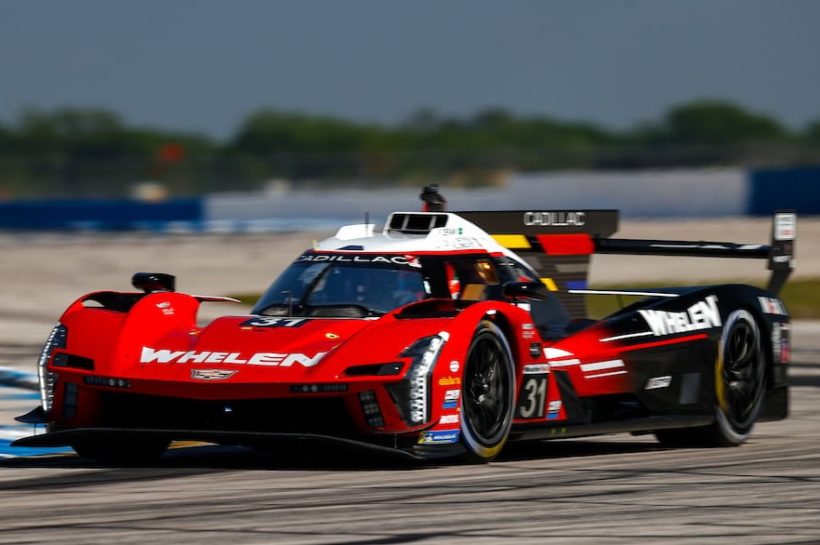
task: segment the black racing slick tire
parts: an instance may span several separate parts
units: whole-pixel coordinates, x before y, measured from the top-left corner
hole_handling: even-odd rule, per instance
[[[131,465],[141,463],[150,462],[160,457],[168,448],[170,441],[166,439],[154,439],[150,438],[128,439],[121,438],[105,439],[97,438],[75,442],[71,445],[77,454],[84,458],[105,463],[120,465]]]
[[[463,375],[462,390],[461,440],[467,452],[467,458],[471,461],[487,462],[493,459],[500,453],[508,438],[512,424],[515,401],[515,369],[512,354],[508,343],[502,331],[494,323],[483,321],[477,328],[468,351]]]
[[[748,310],[738,309],[730,314],[724,325],[714,372],[715,398],[715,420],[711,425],[699,428],[657,431],[656,435],[661,443],[670,446],[701,446],[724,447],[741,445],[748,439],[761,409],[765,392],[766,361],[759,324]]]

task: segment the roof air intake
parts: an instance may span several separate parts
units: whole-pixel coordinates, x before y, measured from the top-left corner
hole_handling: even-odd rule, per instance
[[[407,234],[428,234],[433,229],[446,226],[448,217],[446,214],[403,213],[395,213],[391,216],[388,228],[388,232],[397,232]]]

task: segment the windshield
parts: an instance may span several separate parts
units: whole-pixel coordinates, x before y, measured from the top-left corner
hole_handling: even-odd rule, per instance
[[[411,265],[411,261],[401,256],[388,257],[359,254],[354,259],[343,255],[331,255],[307,253],[302,256],[286,270],[271,286],[253,309],[254,314],[277,316],[319,316],[360,317],[381,315],[396,308],[426,298],[428,294],[420,268]]]

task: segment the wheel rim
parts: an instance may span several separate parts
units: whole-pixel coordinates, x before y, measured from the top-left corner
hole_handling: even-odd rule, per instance
[[[491,446],[503,438],[506,434],[508,411],[511,402],[510,397],[511,393],[508,387],[509,373],[505,354],[496,339],[488,335],[476,339],[469,356],[465,372],[465,392],[463,407],[466,419],[477,441],[487,446]]]
[[[732,326],[724,345],[722,380],[725,393],[725,403],[722,408],[732,427],[739,431],[749,428],[755,422],[763,390],[763,360],[757,326],[746,317],[739,317]]]

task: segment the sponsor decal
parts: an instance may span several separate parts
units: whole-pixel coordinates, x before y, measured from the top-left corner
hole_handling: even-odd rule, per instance
[[[291,318],[257,317],[254,317],[240,324],[242,326],[274,328],[283,327],[299,327],[308,321],[300,318],[295,319]]]
[[[162,314],[168,316],[174,315],[175,313],[174,309],[169,301],[165,301],[156,304],[156,307],[161,310]]]
[[[452,409],[457,408],[460,397],[460,390],[446,390],[444,396],[443,409]]]
[[[562,401],[558,400],[554,401],[550,401],[548,405],[547,419],[557,419],[561,410],[562,406]]]
[[[542,211],[536,212],[530,211],[523,214],[523,223],[528,226],[581,226],[585,225],[585,212],[549,211]]]
[[[438,384],[441,386],[461,386],[461,377],[446,376],[448,377],[443,377],[439,379]]]
[[[796,231],[796,215],[792,213],[780,213],[775,215],[775,230],[774,237],[776,241],[793,240],[795,239]]]
[[[459,440],[460,430],[448,430],[446,431],[429,431],[422,434],[418,441],[418,444],[450,444],[455,443]]]
[[[648,380],[645,386],[645,390],[659,389],[666,388],[670,386],[672,381],[672,376],[661,376],[657,377],[653,377]]]
[[[782,335],[781,339],[780,362],[783,363],[789,363],[791,360],[790,337],[789,334],[789,326],[784,324],[781,329],[782,329]]]
[[[240,352],[184,351],[173,351],[165,349],[156,349],[149,347],[142,347],[140,363],[145,364],[157,363],[164,364],[207,363],[207,364],[218,363],[228,364],[290,367],[294,364],[299,364],[305,367],[312,367],[318,364],[327,352],[321,352],[311,357],[301,353],[286,354],[282,353],[262,353],[244,354]]]
[[[446,391],[445,392],[445,400],[448,401],[457,401],[460,397],[460,390],[448,390]]]
[[[234,370],[212,369],[191,369],[191,378],[199,380],[224,380],[229,378],[239,371]]]
[[[714,327],[720,327],[722,324],[716,295],[710,295],[704,300],[696,303],[683,312],[672,312],[657,310],[639,310],[639,312],[649,326],[655,336],[661,336],[707,329]]]
[[[459,236],[463,234],[463,230],[462,226],[457,228],[440,228],[440,232],[442,236]]]
[[[442,424],[458,424],[460,420],[459,419],[459,415],[457,414],[452,414],[448,415],[444,415],[440,418],[439,423]]]
[[[787,316],[788,312],[782,302],[778,298],[758,297],[759,303],[763,312],[767,314]]]
[[[328,339],[334,340],[339,338],[339,335],[331,332],[327,332],[326,334],[325,332],[325,337]]]
[[[773,356],[776,362],[781,363],[788,363],[790,360],[790,342],[789,325],[784,323],[774,323],[772,331],[772,346]]]
[[[304,254],[297,259],[296,262],[313,262],[317,263],[322,262],[357,263],[367,263],[376,264],[378,263],[390,265],[410,265],[410,261],[407,256],[389,255],[374,256],[358,255],[332,254]]]
[[[773,355],[775,362],[780,362],[782,337],[783,337],[781,328],[779,323],[774,323],[771,334],[771,342]]]
[[[463,249],[482,248],[482,243],[477,238],[473,237],[458,237],[453,240],[452,245],[453,249]]]
[[[549,374],[549,364],[529,364],[524,366],[523,373],[526,374]]]
[[[460,367],[460,363],[456,360],[452,360],[449,364],[449,368],[452,373],[455,373],[459,371]]]

